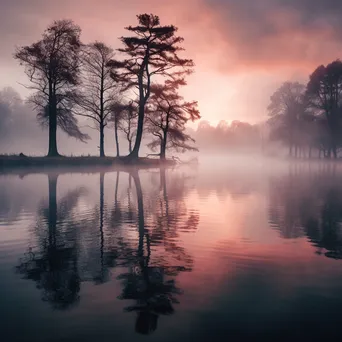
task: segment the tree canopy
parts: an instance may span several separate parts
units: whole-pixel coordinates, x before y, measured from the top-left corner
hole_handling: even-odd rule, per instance
[[[80,69],[80,61],[79,57],[81,45],[80,37],[81,29],[70,20],[60,20],[52,23],[44,32],[41,39],[31,45],[22,47],[17,50],[14,57],[25,67],[25,71],[30,83],[27,87],[34,92],[30,99],[38,113],[38,120],[44,125],[48,125],[49,129],[49,148],[48,155],[53,156],[58,155],[57,142],[57,125],[68,134],[78,139],[83,140],[88,138],[86,135],[82,134],[77,125],[77,119],[73,117],[72,110],[72,95],[79,83]]]
[[[149,147],[155,150],[158,146],[160,149],[160,155],[161,159],[165,159],[166,153],[166,149],[173,149],[179,152],[184,152],[188,150],[199,151],[192,143],[196,142],[186,131],[186,125],[188,121],[195,121],[201,118],[198,110],[196,101],[186,102],[178,91],[180,85],[186,85],[182,79],[175,81],[168,81],[163,84],[155,84],[152,88],[152,94],[148,108],[147,123],[147,129],[155,138],[149,143]]]

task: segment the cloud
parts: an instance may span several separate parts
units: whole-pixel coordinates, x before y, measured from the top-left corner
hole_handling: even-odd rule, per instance
[[[118,37],[125,34],[124,26],[136,23],[136,13],[153,13],[159,15],[163,24],[175,24],[179,29],[179,34],[185,38],[186,57],[194,59],[196,66],[196,74],[190,78],[186,93],[189,99],[199,99],[203,117],[214,120],[256,118],[264,116],[270,94],[283,81],[290,79],[306,80],[307,75],[319,64],[327,63],[341,56],[342,16],[342,1],[338,0],[177,0],[170,1],[145,0],[1,0],[0,23],[0,75],[0,85],[13,85],[17,82],[28,82],[22,69],[12,57],[16,46],[29,44],[39,39],[44,29],[54,20],[64,18],[72,19],[81,26],[83,42],[102,40],[116,49],[119,45]],[[213,92],[209,84],[220,88]],[[15,87],[23,94],[23,88]],[[249,109],[252,102],[254,109]]]
[[[325,1],[317,0],[238,0],[202,0],[215,18],[216,24],[216,35],[220,37],[220,47],[225,56],[220,61],[220,65],[228,69],[243,67],[261,68],[297,66],[304,68],[311,68],[318,64],[339,58],[341,47],[340,39],[342,32],[342,2],[338,0],[329,0]]]
[[[342,32],[342,2],[338,0],[237,0],[197,0],[165,2],[154,0],[129,0],[123,1],[103,0],[56,1],[46,0],[2,0],[0,18],[1,45],[0,60],[4,61],[12,56],[14,46],[31,42],[34,36],[36,40],[47,24],[54,19],[71,18],[81,25],[86,39],[105,39],[111,44],[118,44],[117,37],[123,33],[123,27],[134,22],[136,13],[151,12],[158,14],[165,23],[175,23],[180,29],[180,33],[186,37],[185,45],[190,54],[201,64],[211,65],[231,72],[247,67],[259,68],[297,65],[304,68],[339,57],[340,39]]]
[[[199,26],[191,27],[188,23],[189,19],[195,22],[195,18],[190,19],[192,9],[199,0],[190,0],[186,3],[179,0],[172,2],[163,2],[156,0],[128,0],[124,1],[118,0],[58,0],[2,0],[0,15],[0,63],[10,62],[16,46],[29,44],[39,39],[44,29],[54,20],[65,18],[73,20],[81,26],[83,32],[82,36],[84,41],[99,39],[117,48],[119,43],[118,37],[125,34],[124,27],[136,23],[136,15],[142,13],[151,13],[158,14],[161,18],[162,23],[169,24],[181,24],[181,34],[185,31],[190,31],[194,33]],[[188,39],[189,47],[196,45],[196,34],[191,34],[191,43]]]

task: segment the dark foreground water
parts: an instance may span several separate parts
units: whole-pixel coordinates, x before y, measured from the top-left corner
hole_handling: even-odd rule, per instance
[[[252,166],[240,163],[223,165],[213,163],[201,165],[195,171],[185,168],[164,171],[112,172],[87,174],[75,173],[0,176],[0,341],[130,341],[324,341],[330,338],[340,342],[342,333],[342,172],[333,166],[285,165],[271,166],[255,161]]]

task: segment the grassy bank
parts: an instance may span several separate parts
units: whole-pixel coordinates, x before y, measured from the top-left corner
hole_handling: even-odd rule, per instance
[[[0,155],[0,172],[11,172],[12,170],[25,169],[64,169],[87,168],[124,168],[128,166],[135,166],[141,168],[151,168],[163,166],[171,166],[176,163],[172,160],[162,161],[158,159],[146,158],[139,158],[135,160],[128,159],[124,157],[117,158],[117,157],[80,156],[72,157],[67,156],[51,157],[36,157],[13,155]]]

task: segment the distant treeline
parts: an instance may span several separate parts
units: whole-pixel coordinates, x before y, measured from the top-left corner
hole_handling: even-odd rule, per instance
[[[216,126],[211,125],[208,121],[200,121],[196,130],[191,131],[191,135],[195,138],[197,146],[198,146],[201,152],[210,153],[215,153],[248,152],[262,152],[264,141],[267,137],[263,137],[264,131],[264,124],[252,124],[236,120],[232,121],[230,124],[222,119]]]

